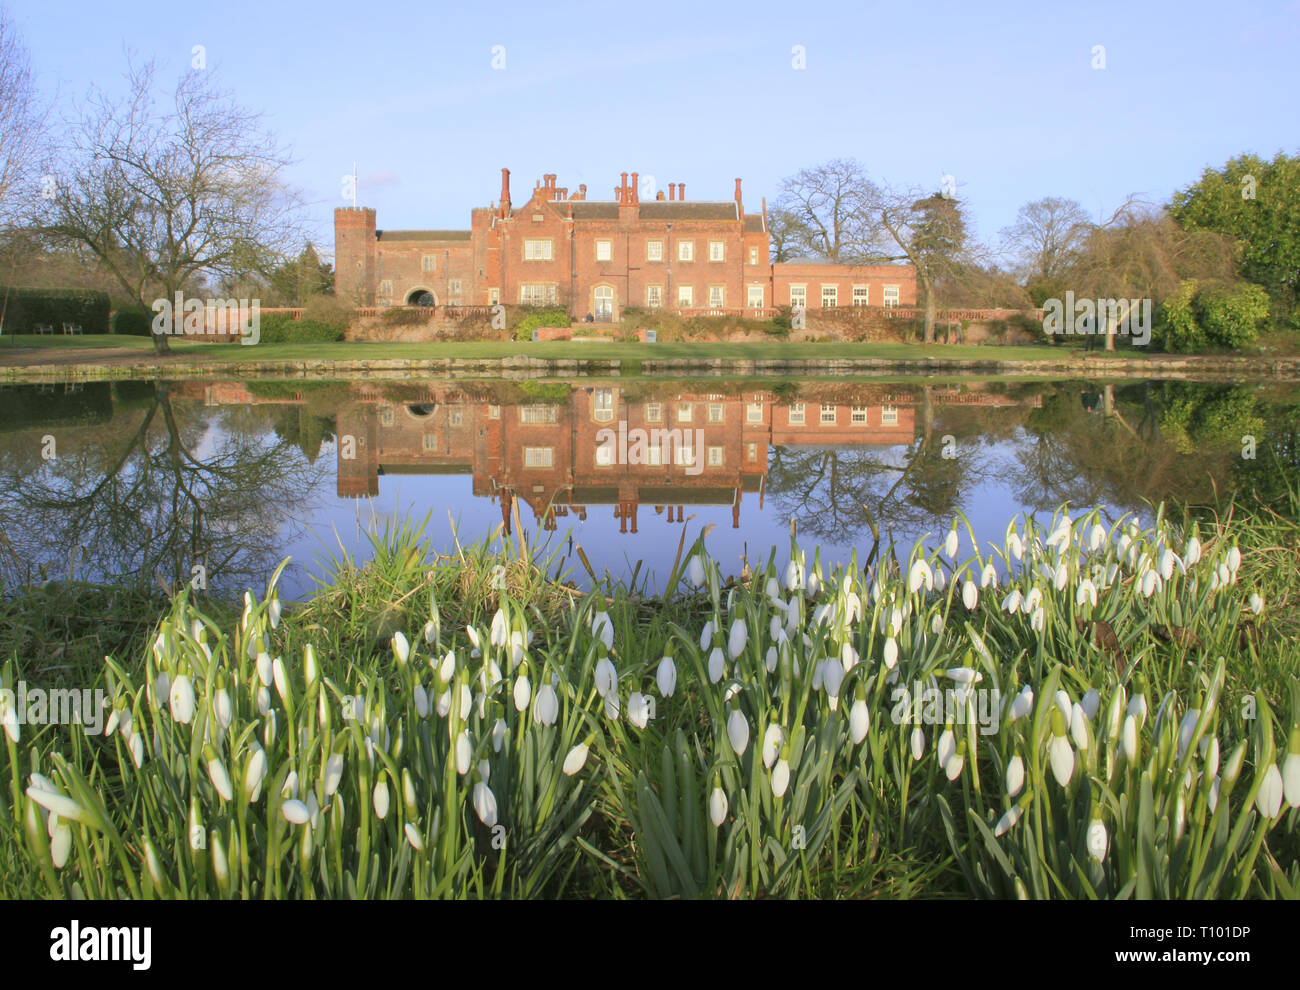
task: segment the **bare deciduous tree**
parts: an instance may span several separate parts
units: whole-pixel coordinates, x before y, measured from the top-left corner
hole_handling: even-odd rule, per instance
[[[16,221],[39,188],[37,169],[45,137],[47,110],[38,96],[27,50],[4,12],[0,9],[0,225],[7,225]]]
[[[861,259],[869,246],[863,241],[864,229],[862,223],[865,208],[877,191],[862,165],[853,159],[836,159],[815,167],[804,169],[782,182],[775,209],[784,215],[784,246],[788,245],[791,255],[795,250],[834,262],[853,262]]]
[[[100,91],[92,92],[60,158],[57,186],[44,230],[57,240],[86,247],[132,299],[146,307],[159,294],[168,299],[184,288],[223,281],[232,282],[270,269],[290,245],[301,243],[297,196],[284,185],[281,175],[289,162],[272,137],[261,129],[259,116],[243,109],[215,87],[211,70],[182,75],[167,107],[157,108],[154,64],[128,70],[128,96],[117,102]],[[168,352],[166,336],[154,334],[156,352]]]
[[[1038,282],[1053,282],[1063,277],[1075,261],[1094,225],[1084,207],[1076,201],[1055,197],[1048,197],[1025,204],[1019,209],[1015,223],[1001,231],[1004,250],[1028,286]]]

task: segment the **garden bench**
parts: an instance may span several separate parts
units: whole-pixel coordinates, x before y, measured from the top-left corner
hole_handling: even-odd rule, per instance
[[[65,335],[72,334],[80,334],[84,335],[83,328],[79,325],[68,323],[63,323],[63,331]]]

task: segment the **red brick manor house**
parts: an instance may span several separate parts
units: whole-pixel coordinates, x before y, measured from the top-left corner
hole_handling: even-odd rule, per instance
[[[404,305],[482,306],[498,304],[562,305],[578,320],[590,313],[597,321],[617,321],[625,307],[667,308],[687,313],[738,313],[765,317],[776,307],[915,306],[916,276],[909,265],[844,265],[805,261],[772,263],[765,200],[760,211],[746,213],[738,177],[733,200],[687,201],[685,184],[675,183],[642,202],[640,175],[623,173],[612,200],[589,200],[585,184],[572,193],[548,173],[536,184],[527,203],[517,207],[511,202],[509,169],[502,169],[500,202],[472,210],[469,230],[377,230],[375,209],[354,207],[335,210],[336,292],[361,306]]]

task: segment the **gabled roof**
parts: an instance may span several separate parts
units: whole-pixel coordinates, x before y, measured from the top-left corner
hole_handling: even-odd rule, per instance
[[[387,239],[391,241],[467,241],[471,239],[471,230],[381,230],[376,232],[376,239],[381,240]]]
[[[762,233],[766,231],[763,224],[763,216],[760,214],[750,214],[745,216],[744,221],[744,233]]]
[[[738,204],[734,201],[708,202],[653,201],[641,203],[640,216],[642,220],[683,221],[702,221],[735,220],[739,219]]]

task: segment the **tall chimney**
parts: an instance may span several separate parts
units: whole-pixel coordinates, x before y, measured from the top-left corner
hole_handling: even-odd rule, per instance
[[[632,176],[630,202],[635,203],[639,203],[639,174],[633,171]]]
[[[509,186],[509,182],[510,172],[508,168],[502,168],[502,186],[500,200],[500,216],[504,218],[510,213],[511,206]]]
[[[679,200],[685,202],[685,183],[678,183],[678,192]]]
[[[621,176],[620,194],[618,198],[620,203],[626,203],[628,200],[627,185],[628,173],[624,172]]]
[[[676,183],[670,183],[668,187],[669,189],[669,201],[676,201]]]
[[[741,178],[735,178],[735,199],[738,203],[742,201],[742,197],[741,188],[742,182]]]

